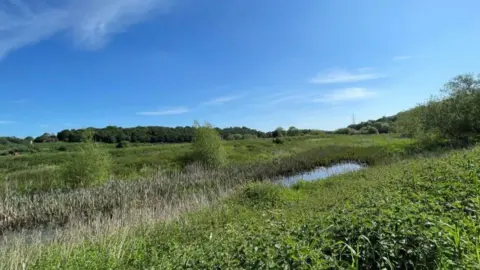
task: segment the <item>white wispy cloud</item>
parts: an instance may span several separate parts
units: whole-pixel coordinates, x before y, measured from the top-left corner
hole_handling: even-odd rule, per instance
[[[411,59],[412,57],[408,55],[401,55],[393,57],[393,60],[396,61],[402,61]]]
[[[0,120],[0,124],[11,124],[16,123],[14,121]]]
[[[353,71],[349,71],[345,69],[334,69],[327,71],[319,73],[314,77],[310,79],[310,83],[317,84],[327,84],[342,83],[363,81],[377,79],[383,77],[384,75],[374,72],[372,68],[360,68]]]
[[[356,100],[368,98],[375,96],[376,94],[375,92],[367,90],[368,89],[357,87],[351,87],[353,88],[338,89],[324,95],[323,97],[312,100],[315,102],[336,102]]]
[[[305,96],[303,95],[285,95],[287,96],[283,96],[276,98],[272,99],[268,102],[271,104],[276,104],[286,102],[300,101],[305,99]]]
[[[154,12],[168,10],[172,1],[168,0],[67,0],[60,1],[56,0],[31,1],[27,0],[4,0],[0,6],[0,58],[13,50],[36,43],[57,34],[64,33],[71,37],[76,45],[86,49],[98,49],[105,45],[113,35],[123,31],[129,26],[150,18]]]
[[[189,109],[185,107],[175,107],[177,108],[173,108],[162,110],[150,111],[142,112],[138,112],[137,115],[148,116],[153,116],[172,115],[176,115],[183,114],[189,112]]]
[[[298,90],[293,93],[278,95],[277,96],[268,98],[268,104],[275,105],[275,104],[284,103],[292,104],[293,103],[303,103],[310,102],[319,94],[315,91],[304,91]]]
[[[236,95],[232,96],[228,96],[218,97],[203,103],[205,105],[218,105],[223,104],[236,100],[240,98],[240,96]]]

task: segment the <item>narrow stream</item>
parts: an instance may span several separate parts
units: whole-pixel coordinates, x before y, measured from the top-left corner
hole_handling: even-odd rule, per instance
[[[281,184],[281,185],[289,187],[300,181],[313,181],[327,178],[328,177],[346,173],[351,172],[357,171],[365,167],[357,163],[353,163],[349,162],[350,163],[342,163],[338,164],[328,167],[323,167],[317,168],[311,171],[302,173],[296,175],[285,177],[280,179],[277,183]]]

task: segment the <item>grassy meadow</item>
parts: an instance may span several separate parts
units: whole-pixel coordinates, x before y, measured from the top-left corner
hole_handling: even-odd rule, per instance
[[[0,268],[13,269],[254,269],[468,269],[480,267],[480,257],[478,213],[480,209],[480,148],[452,151],[446,154],[412,155],[415,141],[383,136],[335,136],[293,140],[280,145],[262,140],[227,145],[229,161],[224,167],[214,170],[192,165],[180,171],[160,170],[136,180],[113,180],[98,186],[68,190],[53,190],[35,195],[15,192],[5,194],[1,205],[3,241],[0,251]],[[343,161],[352,160],[369,164],[369,168],[315,182],[301,182],[289,188],[272,183],[269,179]],[[245,152],[252,151],[248,144],[254,145],[257,159],[243,158],[232,149],[243,147]],[[262,152],[283,151],[275,158],[262,158]],[[181,148],[187,145],[166,145],[153,147]],[[139,150],[132,149],[110,150],[124,152]]]
[[[1,157],[2,186],[0,196],[0,269],[310,269],[427,269],[465,267],[480,267],[480,248],[477,244],[478,231],[477,212],[480,208],[479,187],[479,148],[444,152],[428,152],[416,140],[387,135],[312,135],[286,138],[276,143],[270,139],[260,139],[222,142],[225,152],[225,161],[220,167],[212,168],[188,162],[192,144],[133,144],[126,148],[117,148],[108,144],[94,144],[96,154],[107,154],[112,166],[106,179],[83,186],[69,186],[65,172],[74,164],[95,166],[99,159],[89,163],[82,144],[43,144],[41,152],[12,157]],[[315,182],[301,182],[288,189],[274,183],[275,179],[351,160],[369,166],[365,169]]]
[[[6,189],[24,192],[35,192],[61,188],[64,186],[61,172],[66,163],[77,158],[81,143],[66,143],[58,142],[38,144],[39,152],[17,156],[0,156],[0,191]],[[384,146],[393,151],[402,151],[405,145],[413,145],[413,140],[396,138],[388,135],[352,136],[328,135],[314,136],[290,137],[282,144],[274,144],[271,139],[264,139],[225,141],[224,145],[227,156],[227,163],[232,164],[246,164],[260,162],[265,162],[298,154],[313,148],[328,146],[353,146],[357,147],[370,146]],[[181,144],[133,144],[127,148],[115,148],[115,144],[98,144],[112,157],[111,179],[120,180],[131,180],[144,178],[161,171],[174,171],[181,170],[186,163],[185,156],[190,152],[190,144],[185,143]]]

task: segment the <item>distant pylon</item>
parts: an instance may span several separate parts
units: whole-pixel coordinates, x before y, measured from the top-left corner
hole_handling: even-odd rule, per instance
[[[355,125],[356,124],[355,115],[353,112],[352,117],[352,124]]]

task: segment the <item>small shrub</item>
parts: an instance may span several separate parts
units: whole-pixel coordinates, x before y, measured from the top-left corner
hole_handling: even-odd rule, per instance
[[[243,137],[243,139],[248,140],[253,139],[257,139],[258,137],[256,135],[250,134],[244,134]]]
[[[264,182],[266,183],[253,183],[248,185],[239,195],[238,199],[242,204],[247,205],[253,207],[268,208],[278,206],[284,203],[284,199],[282,199],[282,191],[283,187],[272,183]]]
[[[282,137],[277,137],[273,139],[273,143],[278,144],[283,144],[285,141],[286,140]]]
[[[359,131],[360,134],[377,134],[379,133],[378,129],[373,126],[364,126],[366,127],[362,127]]]
[[[233,134],[229,134],[225,137],[225,141],[226,140],[230,141],[235,140],[235,136]]]
[[[68,150],[67,149],[65,146],[62,146],[58,147],[59,148],[56,150],[61,151],[63,152]]]
[[[116,146],[116,148],[128,148],[130,145],[131,144],[127,141],[123,141],[119,142]]]
[[[70,161],[66,165],[63,172],[63,178],[67,186],[74,188],[90,186],[106,181],[110,175],[111,163],[111,157],[106,151],[94,143],[90,141],[84,143],[81,147],[77,155]]]
[[[352,135],[356,134],[358,132],[355,129],[351,128],[340,128],[342,129],[335,130],[334,133],[335,134]]]
[[[194,134],[192,146],[192,160],[200,163],[208,167],[218,167],[224,164],[226,157],[226,153],[220,136],[217,131],[208,123],[201,127],[196,121],[194,127]]]

